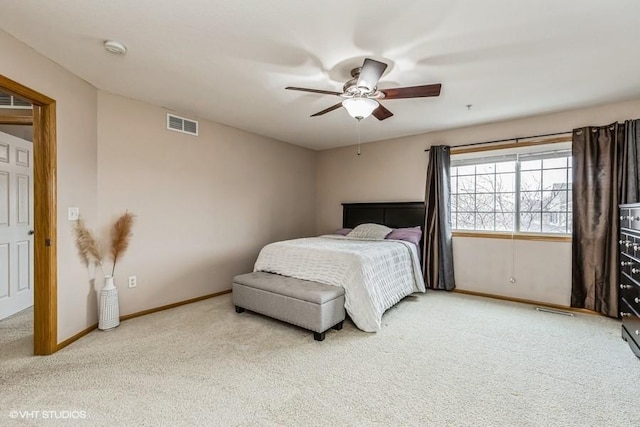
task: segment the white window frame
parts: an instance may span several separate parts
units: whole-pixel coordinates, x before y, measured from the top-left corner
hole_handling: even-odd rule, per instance
[[[556,194],[564,193],[561,197],[564,201],[564,210],[545,210],[544,203],[544,194],[555,190],[544,190],[544,182],[540,182],[540,190],[535,190],[540,196],[540,210],[523,211],[521,204],[521,193],[527,192],[522,190],[520,180],[522,172],[520,168],[521,162],[528,160],[545,159],[565,157],[571,158],[571,140],[565,139],[558,142],[536,142],[487,147],[479,150],[477,148],[468,150],[462,149],[452,150],[451,159],[451,166],[489,164],[495,162],[516,161],[515,171],[503,173],[516,174],[513,191],[489,192],[485,194],[513,194],[513,211],[497,211],[495,207],[496,200],[495,196],[493,210],[479,211],[477,204],[477,193],[477,184],[475,180],[479,175],[476,168],[473,175],[460,175],[464,176],[474,176],[474,193],[460,192],[454,184],[452,175],[452,215],[451,221],[454,235],[470,234],[495,235],[499,237],[516,235],[533,237],[550,236],[563,239],[570,238],[572,207],[571,199],[572,191],[571,162],[565,167],[557,167],[545,168],[543,161],[539,168],[531,171],[540,171],[541,181],[544,177],[544,171],[565,170],[567,174],[566,180],[567,186],[557,190]],[[461,207],[454,201],[453,197],[460,194],[473,194],[475,205],[473,211],[467,212],[474,215],[474,228],[459,229],[454,216],[459,213],[468,213],[457,210]],[[554,217],[564,216],[565,231],[543,230],[545,214]],[[531,217],[540,216],[540,230],[521,230],[521,214],[531,213]],[[513,229],[506,229],[496,230],[496,215],[502,212],[513,216]],[[494,218],[493,229],[478,228],[477,221],[478,215],[484,213]],[[495,179],[501,173],[494,169],[492,173]]]

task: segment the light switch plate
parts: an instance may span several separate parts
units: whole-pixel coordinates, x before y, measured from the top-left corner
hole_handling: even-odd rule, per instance
[[[68,220],[71,221],[75,221],[79,220],[79,218],[80,212],[78,207],[69,207],[68,210]]]

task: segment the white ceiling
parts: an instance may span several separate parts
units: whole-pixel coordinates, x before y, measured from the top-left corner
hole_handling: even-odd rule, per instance
[[[353,69],[367,56],[390,64],[377,87],[385,88],[442,83],[442,94],[437,98],[387,100],[384,105],[396,115],[380,123],[373,116],[361,122],[362,141],[372,141],[545,113],[640,97],[640,0],[332,0],[314,1],[288,0],[173,0],[2,0],[0,19],[1,28],[100,89],[172,109],[181,114],[203,118],[314,149],[324,149],[356,143],[356,123],[343,108],[319,117],[308,116],[341,101],[338,97],[283,90],[288,85],[339,91]],[[126,44],[129,53],[121,57],[107,53],[101,45],[110,38]]]

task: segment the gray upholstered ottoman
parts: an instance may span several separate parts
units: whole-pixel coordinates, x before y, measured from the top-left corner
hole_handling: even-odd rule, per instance
[[[324,339],[326,331],[331,328],[341,330],[345,317],[344,300],[344,288],[262,272],[254,272],[237,276],[233,279],[232,298],[237,312],[241,313],[246,309],[308,329],[314,332],[314,339],[320,341]]]

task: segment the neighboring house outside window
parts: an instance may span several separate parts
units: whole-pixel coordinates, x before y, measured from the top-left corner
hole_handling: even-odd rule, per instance
[[[451,194],[452,226],[453,230],[523,233],[571,234],[572,193],[571,148],[570,143],[546,144],[451,155]]]

